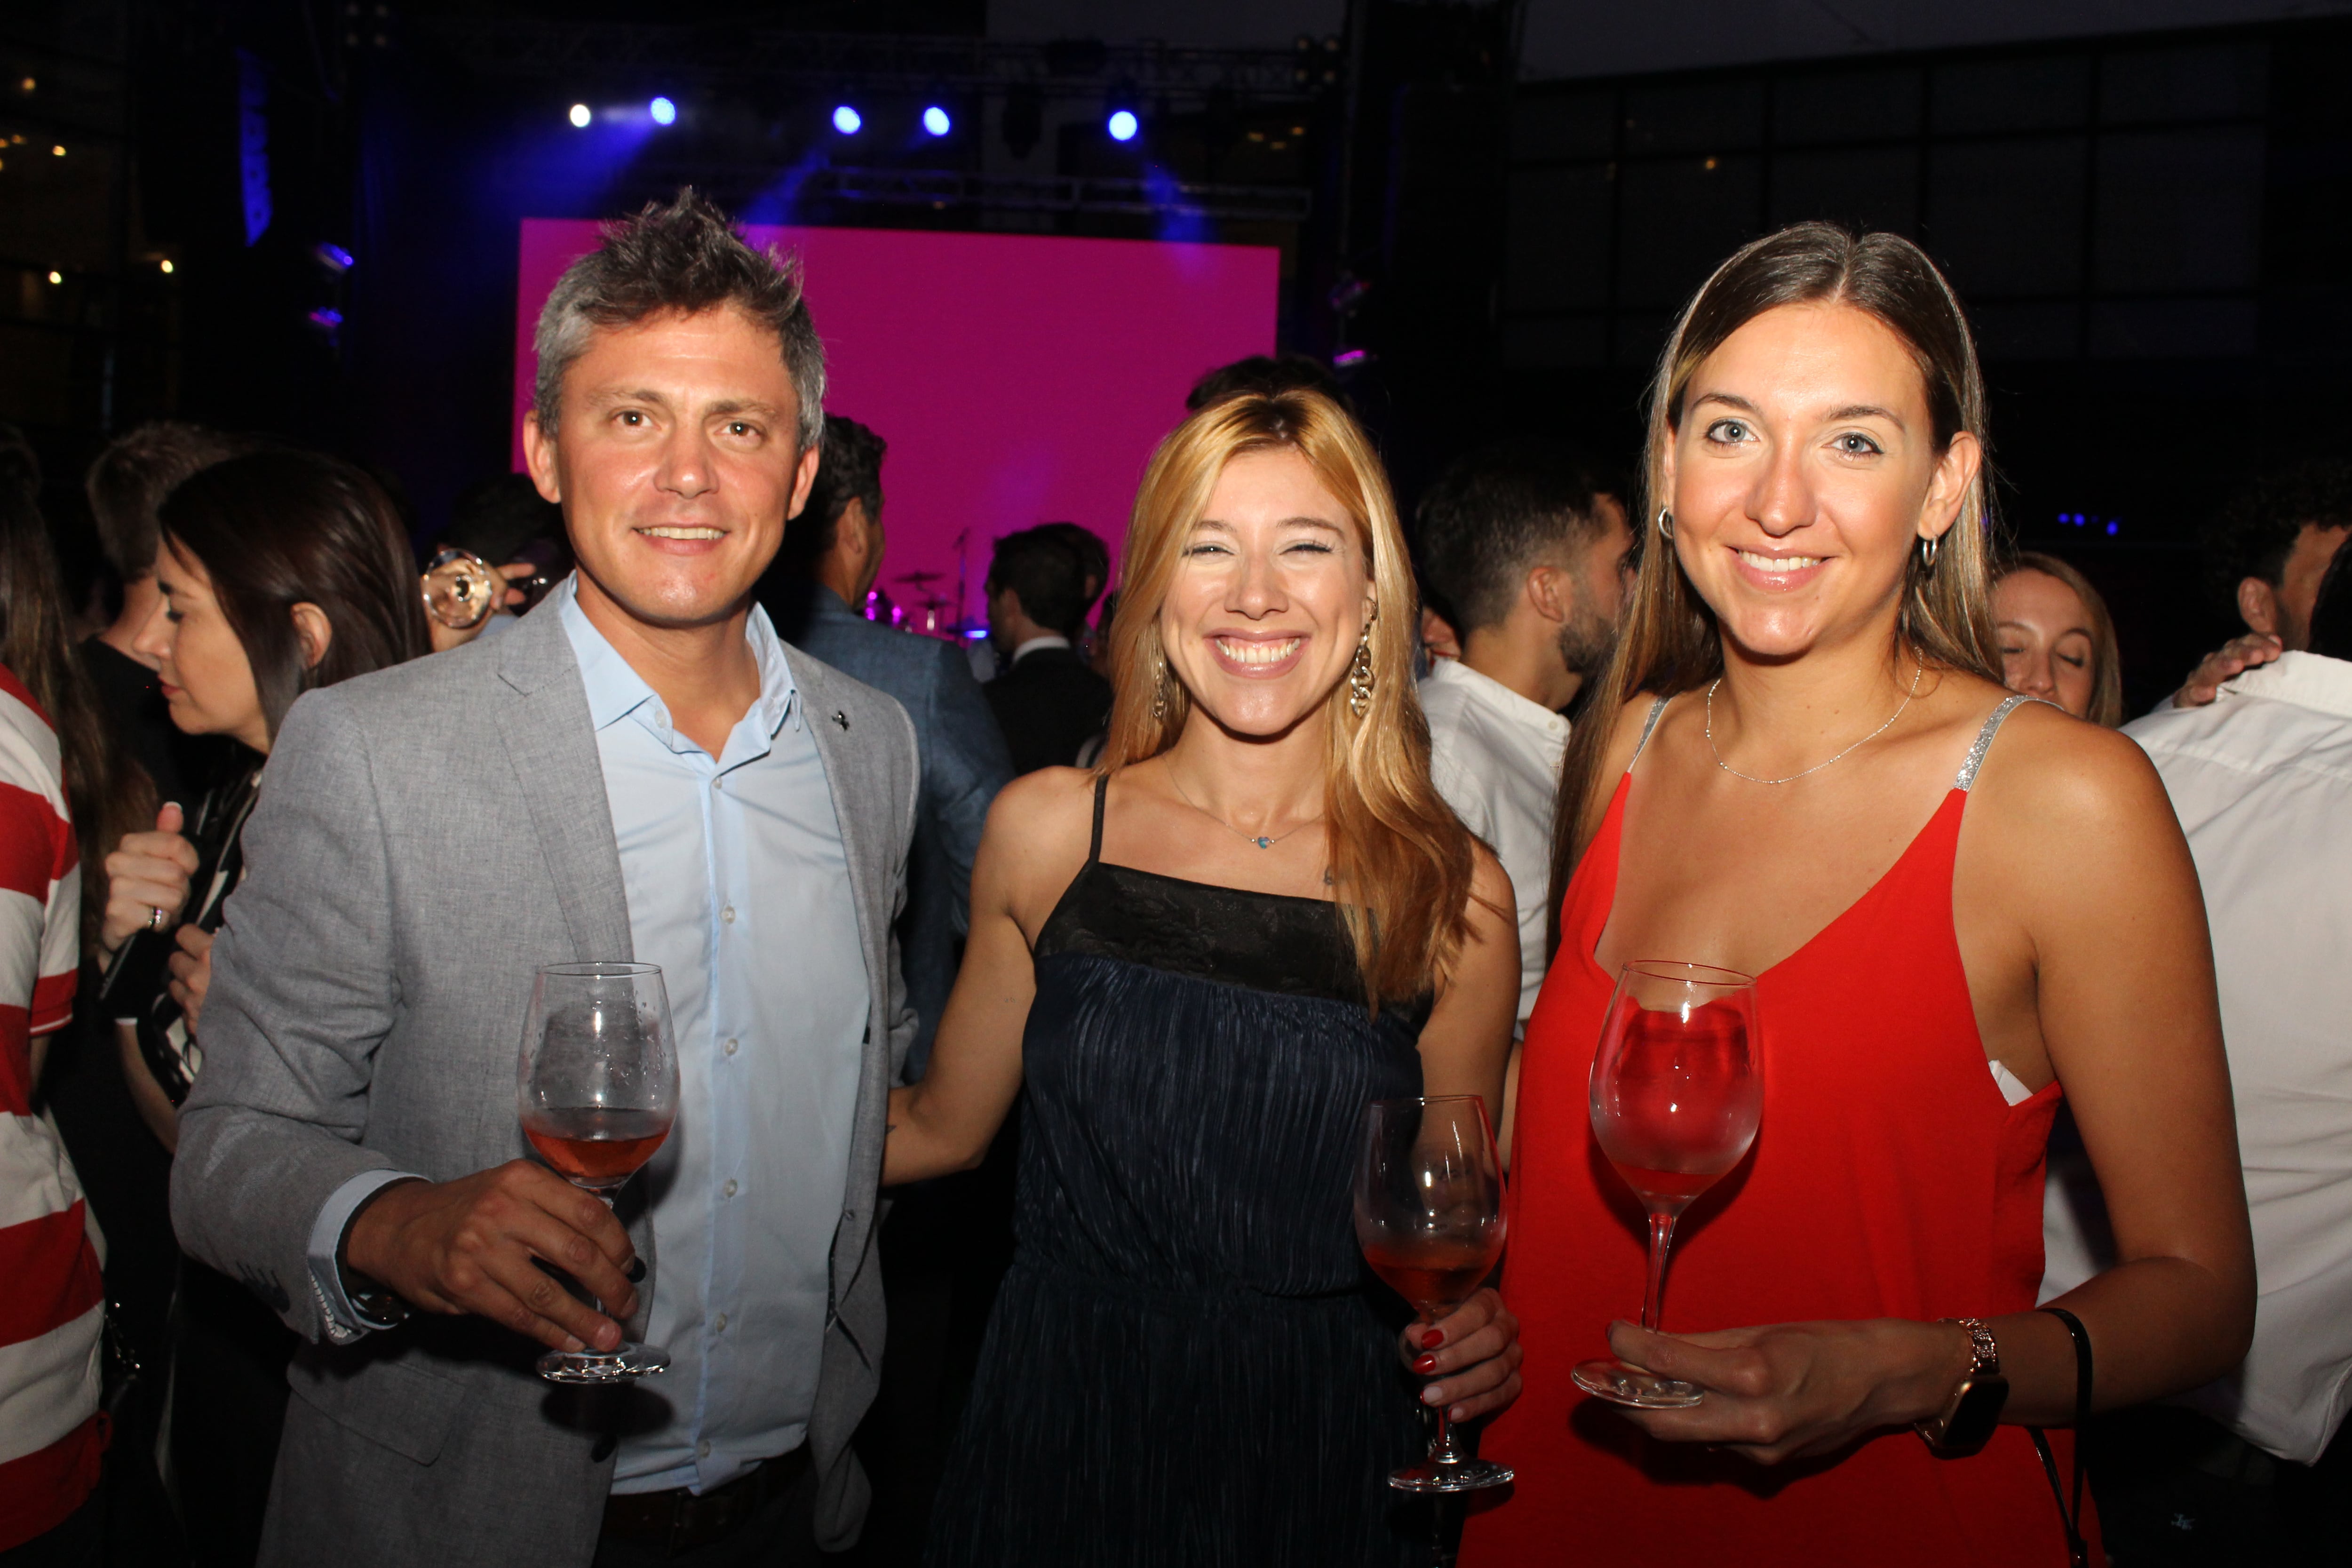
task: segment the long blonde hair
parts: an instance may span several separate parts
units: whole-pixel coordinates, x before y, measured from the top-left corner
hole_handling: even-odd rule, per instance
[[[1123,551],[1121,598],[1109,635],[1115,697],[1101,767],[1106,773],[1157,755],[1173,746],[1190,716],[1192,701],[1167,660],[1158,621],[1190,534],[1227,462],[1243,453],[1277,447],[1297,453],[1349,515],[1370,565],[1375,611],[1365,634],[1372,679],[1371,700],[1360,719],[1351,710],[1349,681],[1338,681],[1323,705],[1329,740],[1325,821],[1335,897],[1354,945],[1371,1007],[1422,994],[1455,955],[1467,934],[1474,862],[1473,840],[1430,782],[1428,731],[1412,679],[1415,591],[1399,519],[1381,465],[1361,428],[1332,399],[1312,390],[1228,397],[1197,411],[1160,443],[1139,488]]]
[[[1748,322],[1783,305],[1835,302],[1863,310],[1891,330],[1910,352],[1922,376],[1937,452],[1964,430],[1976,437],[1988,455],[1929,566],[1915,550],[1908,563],[1895,639],[1925,663],[2003,683],[1990,607],[1993,521],[1984,391],[1977,354],[1959,300],[1930,259],[1911,241],[1885,232],[1857,235],[1834,225],[1806,222],[1751,242],[1722,264],[1686,305],[1660,360],[1650,399],[1640,567],[1615,651],[1566,751],[1555,814],[1550,946],[1558,948],[1559,903],[1585,844],[1585,818],[1599,789],[1615,714],[1638,693],[1666,697],[1696,689],[1723,673],[1720,629],[1657,528],[1657,513],[1667,502],[1663,468],[1669,445],[1678,431],[1689,380],[1702,362]]]

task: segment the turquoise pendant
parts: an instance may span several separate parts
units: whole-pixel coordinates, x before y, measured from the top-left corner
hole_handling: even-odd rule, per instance
[[[1269,848],[1273,840],[1266,837],[1259,837],[1253,841],[1262,849]]]

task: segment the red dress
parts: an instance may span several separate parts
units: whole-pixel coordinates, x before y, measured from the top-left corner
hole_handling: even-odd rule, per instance
[[[1995,714],[1940,808],[1885,876],[1796,952],[1759,977],[1765,1107],[1751,1157],[1689,1210],[1679,1225],[1662,1310],[1669,1332],[1834,1319],[1990,1317],[2032,1308],[2041,1274],[2043,1152],[2061,1093],[2055,1083],[2012,1107],[1995,1084],[1977,1027],[1952,921],[1952,870],[1967,788],[2007,705]],[[2067,1563],[2063,1521],[2028,1432],[2005,1424],[1977,1457],[1938,1459],[1909,1430],[1881,1433],[1836,1456],[1766,1468],[1692,1444],[1655,1442],[1570,1380],[1577,1361],[1607,1354],[1606,1325],[1639,1316],[1647,1241],[1642,1208],[1594,1145],[1588,1121],[1587,1078],[1613,980],[1592,959],[1613,902],[1630,767],[1564,898],[1561,947],[1528,1025],[1518,1094],[1504,1296],[1522,1324],[1525,1394],[1486,1434],[1479,1451],[1517,1469],[1510,1496],[1471,1519],[1460,1557],[1465,1568],[1553,1563],[1968,1565]],[[2052,1432],[2063,1476],[2071,1463],[2071,1433]]]

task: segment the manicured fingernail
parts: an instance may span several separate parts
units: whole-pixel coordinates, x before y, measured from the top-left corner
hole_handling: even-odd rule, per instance
[[[576,1352],[585,1349],[584,1344],[577,1339],[567,1335],[563,1348],[568,1352]]]
[[[1422,1332],[1420,1342],[1424,1349],[1434,1349],[1445,1342],[1443,1330],[1432,1328]]]
[[[646,1276],[646,1266],[640,1257],[632,1259],[625,1272],[625,1278],[633,1284],[641,1283]]]
[[[1437,1369],[1436,1357],[1433,1354],[1423,1354],[1412,1363],[1413,1372],[1423,1373],[1433,1373]]]
[[[1422,1392],[1421,1398],[1424,1404],[1434,1405],[1440,1403],[1443,1397],[1441,1389],[1435,1384],[1426,1385]]]
[[[1459,1422],[1468,1419],[1468,1412],[1465,1405],[1456,1405],[1447,1412],[1447,1417],[1449,1421]]]

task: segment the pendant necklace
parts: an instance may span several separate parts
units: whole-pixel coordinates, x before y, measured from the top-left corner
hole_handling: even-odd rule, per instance
[[[1267,849],[1300,830],[1321,821],[1321,816],[1302,823],[1280,834],[1272,836],[1254,835],[1234,826],[1221,816],[1202,806],[1190,796],[1171,769],[1167,774],[1171,784],[1187,805],[1261,849]]]
[[[1707,689],[1706,703],[1706,736],[1717,765],[1724,771],[1746,781],[1769,785],[1785,784],[1821,771],[1885,731],[1900,718],[1916,694],[1924,671],[1924,663],[1915,665],[1915,675],[1908,692],[1893,715],[1878,728],[1820,764],[1781,778],[1761,778],[1743,773],[1724,761],[1716,746],[1712,732],[1712,699],[1723,678],[1718,676]]]

